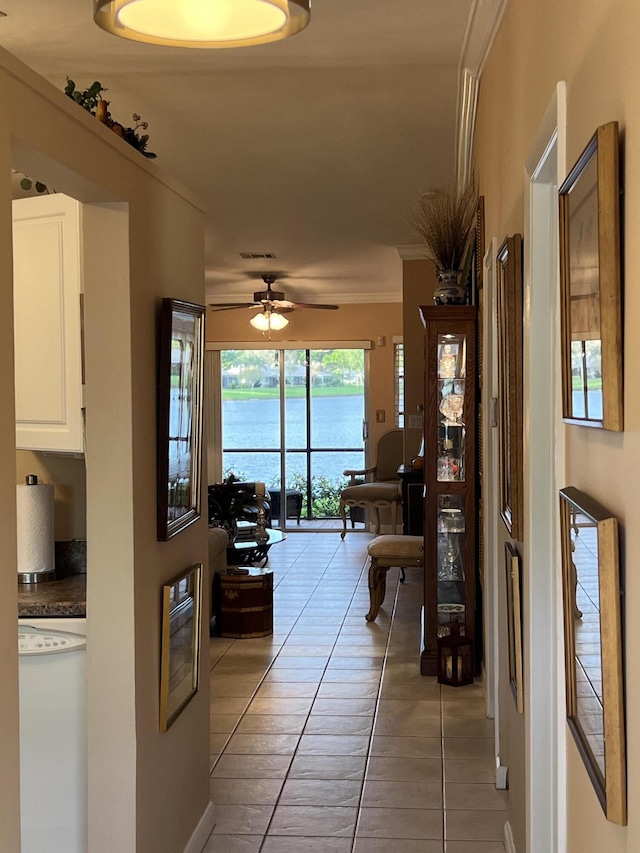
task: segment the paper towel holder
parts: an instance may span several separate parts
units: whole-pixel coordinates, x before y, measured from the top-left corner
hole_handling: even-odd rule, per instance
[[[18,583],[23,584],[30,584],[55,580],[55,568],[48,571],[18,572]],[[30,474],[25,477],[25,484],[28,486],[38,485],[38,475]]]

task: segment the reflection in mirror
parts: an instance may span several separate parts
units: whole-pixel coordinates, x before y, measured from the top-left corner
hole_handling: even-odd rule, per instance
[[[581,171],[580,179],[574,183],[566,197],[569,232],[569,315],[571,350],[571,417],[598,420],[602,420],[601,320],[600,311],[597,176],[597,149]]]
[[[619,566],[618,561],[618,520],[591,498],[571,486],[560,491],[562,562],[564,609],[566,698],[568,724],[607,818],[617,824],[626,824],[626,774]]]
[[[573,615],[574,621],[576,689],[576,708],[578,721],[585,735],[586,740],[604,780],[604,716],[603,707],[601,639],[598,568],[598,537],[597,524],[586,515],[572,507],[570,528],[572,559],[572,570],[575,574],[575,603]]]

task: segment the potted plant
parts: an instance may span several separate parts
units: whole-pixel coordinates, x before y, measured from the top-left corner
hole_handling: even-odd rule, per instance
[[[441,286],[435,290],[434,300],[437,305],[448,304],[465,304],[467,300],[467,287],[460,281],[463,271],[468,271],[474,242],[478,197],[474,177],[460,190],[453,188],[432,190],[421,196],[411,218],[411,223],[415,232],[425,243],[431,259],[436,265],[436,274]]]

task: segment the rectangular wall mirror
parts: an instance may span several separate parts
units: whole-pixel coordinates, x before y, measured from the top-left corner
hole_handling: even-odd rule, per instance
[[[522,239],[520,234],[505,239],[498,252],[496,269],[497,273],[498,340],[499,448],[500,511],[510,537],[521,542],[523,538],[523,376]]]
[[[523,678],[522,612],[522,588],[519,556],[511,543],[505,541],[505,561],[507,604],[507,622],[509,646],[508,650],[509,664],[509,678],[512,692],[518,713],[524,713]]]
[[[563,396],[563,417],[567,422],[619,431],[623,430],[623,403],[622,378],[619,144],[617,123],[613,122],[598,129],[559,190]]]
[[[568,724],[608,820],[621,825],[626,825],[626,776],[622,642],[617,520],[592,498],[571,486],[560,491],[560,508],[564,607],[566,696]]]
[[[200,647],[202,584],[203,565],[196,564],[163,587],[161,672],[160,728],[165,733],[198,690]]]

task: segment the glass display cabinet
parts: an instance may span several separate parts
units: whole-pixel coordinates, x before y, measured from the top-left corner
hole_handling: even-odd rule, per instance
[[[436,675],[438,655],[437,638],[451,633],[452,624],[462,635],[475,641],[475,598],[477,567],[476,531],[477,521],[476,488],[476,336],[477,312],[475,306],[426,306],[419,309],[426,331],[425,386],[424,530],[425,544],[423,634],[421,657],[421,674]]]

